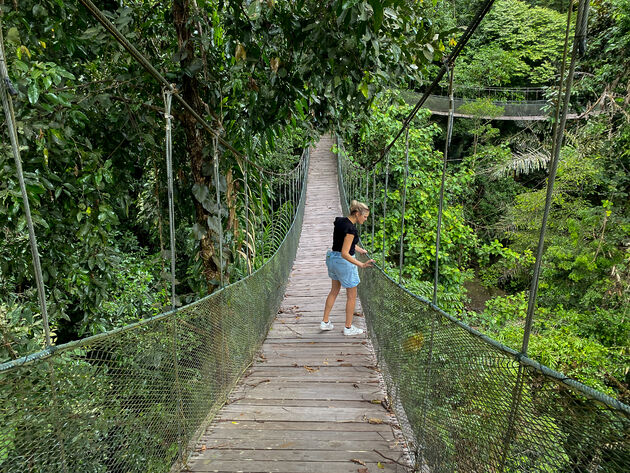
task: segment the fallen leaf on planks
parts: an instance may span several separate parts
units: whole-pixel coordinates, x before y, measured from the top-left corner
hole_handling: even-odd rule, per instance
[[[365,466],[366,466],[366,463],[358,459],[354,458],[349,461]]]
[[[320,370],[318,369],[320,368],[313,368],[306,365],[304,365],[304,367],[308,372],[312,373]]]
[[[369,473],[369,472],[368,468],[360,468],[356,471],[359,473]]]
[[[380,462],[379,463],[378,461],[377,466],[379,469],[384,469],[384,465]]]
[[[369,424],[383,424],[383,420],[379,418],[369,418],[368,421]]]

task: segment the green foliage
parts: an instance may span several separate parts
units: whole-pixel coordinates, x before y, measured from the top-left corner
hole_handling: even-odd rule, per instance
[[[471,85],[492,86],[530,86],[549,85],[553,80],[557,70],[556,65],[561,58],[567,19],[564,14],[545,7],[531,6],[521,0],[498,0],[479,27],[479,31],[472,38],[457,67],[458,82]]]
[[[45,0],[35,4],[19,0],[0,5],[10,79],[18,93],[15,102],[22,159],[42,260],[52,329],[58,343],[117,327],[154,314],[166,304],[167,265],[162,259],[168,247],[165,168],[163,157],[163,114],[159,86],[80,5],[72,2]],[[192,88],[198,91],[194,106],[212,122],[237,149],[270,170],[283,173],[294,166],[305,143],[320,131],[367,108],[385,85],[417,78],[427,63],[442,56],[443,37],[414,5],[388,0],[341,2],[256,2],[244,6],[239,2],[130,2],[100,4],[115,25],[185,96]],[[245,236],[243,163],[219,149],[221,179],[215,183],[212,177],[213,151],[209,137],[200,135],[191,118],[175,104],[173,128],[177,241],[177,289],[183,303],[210,292],[218,285],[219,274],[206,271],[209,266],[221,267],[217,250],[222,247],[226,282],[247,274],[246,248],[262,247],[270,231],[276,240],[280,237],[270,217],[284,211],[273,197],[277,183],[265,182],[263,194],[250,188],[251,224]],[[2,358],[20,356],[41,345],[41,331],[20,194],[7,139],[0,140],[0,298],[3,316],[2,332],[9,344]],[[221,213],[213,200],[217,186],[223,206]],[[250,167],[250,185],[261,177]],[[252,266],[263,264],[265,249]]]
[[[409,130],[409,174],[407,180],[404,240],[404,266],[403,277],[406,283],[418,289],[423,296],[431,299],[434,268],[437,214],[442,166],[442,154],[433,150],[433,140],[439,135],[439,128],[434,124],[428,123],[426,115],[418,115]],[[390,150],[387,161],[378,163],[376,188],[381,190],[376,197],[373,211],[376,219],[376,226],[374,242],[374,257],[378,262],[385,247],[385,267],[390,267],[394,277],[400,256],[399,250],[402,222],[402,194],[405,170],[405,142],[403,138]],[[439,294],[441,303],[457,312],[463,309],[464,293],[461,284],[472,276],[467,270],[477,240],[471,229],[464,221],[461,206],[452,203],[444,207],[439,262],[441,276]],[[394,105],[381,111],[379,107],[375,107],[371,118],[360,130],[359,140],[351,144],[357,162],[365,162],[376,156],[379,149],[399,128],[399,117],[405,116],[410,108],[404,105]],[[465,191],[471,177],[469,173],[456,171],[448,176],[446,185],[447,193],[444,200],[455,203]],[[366,248],[372,247],[371,234],[363,235]],[[385,194],[385,169],[388,165],[388,193]],[[348,198],[362,197],[359,189],[359,195]],[[383,216],[384,205],[388,209]]]

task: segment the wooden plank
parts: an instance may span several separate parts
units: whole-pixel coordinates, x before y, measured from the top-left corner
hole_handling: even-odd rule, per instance
[[[311,436],[303,436],[300,438],[296,436],[273,439],[267,437],[261,438],[252,437],[238,438],[219,438],[213,437],[206,440],[202,439],[202,450],[204,444],[206,450],[303,450],[313,450],[317,451],[324,450],[360,451],[361,446],[366,444],[355,439],[346,439],[345,436],[336,436],[335,434],[325,433],[328,437],[315,439]],[[370,437],[367,445],[371,448],[375,448],[385,454],[398,447],[395,439],[389,442],[382,439],[377,439]]]
[[[305,396],[297,399],[293,398],[291,399],[271,397],[263,398],[250,395],[241,398],[237,397],[233,400],[238,402],[238,406],[257,406],[261,407],[268,406],[291,407],[318,407],[330,409],[333,408],[345,408],[364,409],[366,405],[374,407],[380,406],[382,398],[377,395],[367,396],[362,399],[355,397],[351,399],[327,399],[308,397]],[[381,406],[382,411],[387,413],[384,407]],[[320,394],[316,390],[314,394]],[[375,408],[374,412],[378,412]]]
[[[210,445],[220,444],[226,439],[241,439],[251,441],[261,440],[259,439],[284,441],[289,440],[327,440],[341,437],[345,440],[350,441],[384,441],[398,446],[399,442],[395,437],[391,431],[343,431],[343,432],[327,430],[284,430],[244,429],[245,428],[233,429],[211,429],[200,438],[200,445],[206,444],[208,449]]]
[[[350,462],[354,458],[375,463],[380,462],[384,463],[388,461],[361,442],[355,442],[355,447],[347,450],[304,450],[276,449],[272,450],[264,449],[230,450],[227,449],[219,451],[215,450],[206,450],[203,461],[202,459],[199,465],[210,465],[220,459],[219,464],[223,461],[235,460],[261,462],[270,461],[274,462],[291,461],[316,462]],[[379,442],[375,448],[387,456],[396,454],[388,449],[383,452],[383,445]]]
[[[308,422],[334,422],[338,423],[363,422],[368,423],[368,419],[379,419],[375,422],[387,424],[391,422],[388,413],[367,403],[361,408],[338,408],[333,405],[328,407],[310,407],[306,409],[302,407],[284,406],[255,406],[238,403],[225,406],[220,412],[220,418],[224,420],[235,421],[243,420],[258,421],[262,420]]]
[[[278,460],[248,462],[240,460],[235,461],[214,461],[210,464],[195,464],[194,469],[184,469],[182,473],[201,472],[230,473],[237,472],[260,473],[279,472],[302,473],[356,473],[362,466],[349,461],[341,462],[322,462],[318,461],[314,462],[302,461],[276,461]],[[367,462],[363,468],[367,468],[369,472],[400,473],[410,471],[401,466],[385,462],[381,463],[384,468],[380,469],[375,462]]]
[[[231,420],[216,419],[208,429],[213,431],[224,430],[258,430],[262,432],[274,431],[278,432],[309,431],[350,432],[392,432],[391,426],[386,424],[371,424],[366,422],[352,423],[313,422],[311,421],[304,422],[296,421],[254,421],[242,420],[235,423]]]

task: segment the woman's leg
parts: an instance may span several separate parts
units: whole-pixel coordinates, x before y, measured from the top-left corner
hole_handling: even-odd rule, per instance
[[[351,288],[347,288],[347,295],[346,312],[345,327],[349,328],[352,324],[353,316],[355,309],[356,300],[357,294],[357,286]]]
[[[329,315],[331,311],[333,306],[341,287],[340,281],[336,280],[332,280],[331,290],[326,300],[325,309],[324,313],[323,320],[326,324],[329,320]]]

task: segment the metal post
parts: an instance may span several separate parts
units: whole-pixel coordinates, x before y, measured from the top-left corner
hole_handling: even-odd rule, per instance
[[[445,182],[446,168],[452,130],[454,105],[453,94],[453,65],[451,64],[449,68],[449,114],[443,161],[443,166],[440,192],[436,238],[436,250],[433,297],[432,301],[433,305],[437,305],[437,289],[439,269],[438,262],[442,209],[443,211],[443,195]],[[421,435],[424,435],[428,408],[428,400],[432,385],[431,381],[432,371],[433,345],[435,335],[437,320],[440,316],[436,311],[432,321],[428,348],[427,365],[427,386],[423,402],[421,418]],[[423,458],[425,453],[422,453]]]
[[[5,60],[4,43],[2,32],[2,24],[0,20],[0,93],[7,123],[11,145],[21,192],[28,231],[37,289],[45,337],[45,343],[47,348],[52,345],[50,334],[45,288],[42,271],[36,236],[32,219],[29,201],[23,174],[15,117],[12,99],[9,92],[9,87],[10,82],[7,68]]]
[[[406,205],[407,183],[408,176],[409,170],[409,127],[407,127],[406,132],[405,164],[405,169],[403,189],[402,208],[402,217],[400,243],[399,270],[399,284],[401,284],[402,278],[403,261],[404,247],[404,235],[405,219]]]

